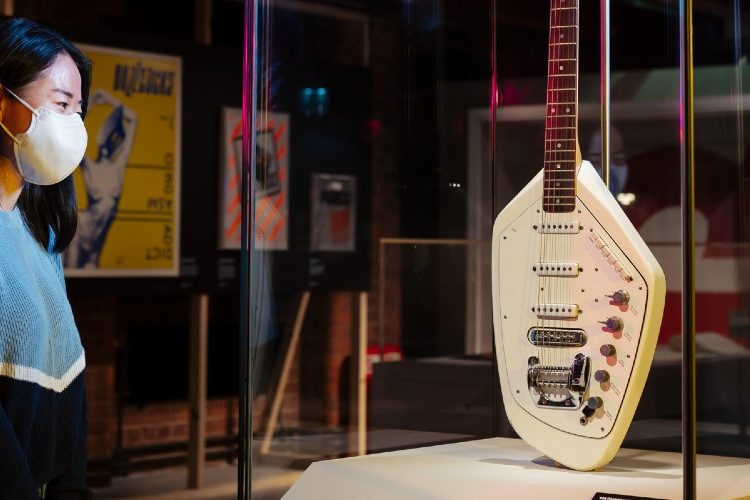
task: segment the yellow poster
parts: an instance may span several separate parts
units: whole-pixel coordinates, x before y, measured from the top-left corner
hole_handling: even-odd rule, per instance
[[[85,122],[88,133],[88,145],[85,157],[74,174],[79,208],[78,232],[64,256],[65,271],[67,276],[174,276],[178,274],[179,256],[181,59],[176,57],[93,46],[80,45],[81,50],[93,61],[93,77],[87,116]]]

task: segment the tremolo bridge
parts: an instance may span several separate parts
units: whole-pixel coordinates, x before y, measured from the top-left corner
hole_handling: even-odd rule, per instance
[[[540,407],[553,407],[571,409],[578,409],[582,404],[589,380],[589,357],[581,353],[577,353],[570,367],[540,365],[537,357],[530,357],[528,363],[528,387],[535,404]]]

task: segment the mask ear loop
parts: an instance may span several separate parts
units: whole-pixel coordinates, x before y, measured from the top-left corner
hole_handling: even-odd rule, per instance
[[[7,87],[4,87],[4,90],[12,96],[24,106],[31,111],[34,116],[39,117],[39,112],[33,108],[25,101]],[[0,120],[0,126],[11,138],[15,143],[20,145],[21,141],[14,136],[4,124]]]
[[[9,88],[5,87],[5,90],[9,93],[17,100],[28,109],[35,115],[37,116],[40,114],[24,100],[12,91]]]

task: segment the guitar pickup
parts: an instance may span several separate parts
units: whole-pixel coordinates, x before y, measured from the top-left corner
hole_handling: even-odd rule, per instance
[[[571,221],[569,222],[541,223],[534,225],[533,229],[542,234],[575,234],[580,233],[581,227],[578,221]]]
[[[540,318],[572,319],[576,319],[580,315],[580,310],[578,304],[571,304],[551,303],[549,304],[537,304],[532,307],[532,311]]]
[[[581,347],[585,345],[587,341],[586,333],[581,329],[547,328],[536,327],[529,330],[527,336],[531,344],[535,346],[550,347]]]
[[[580,271],[579,263],[572,263],[568,262],[564,263],[560,263],[541,262],[532,267],[532,269],[539,276],[573,277],[577,277]]]

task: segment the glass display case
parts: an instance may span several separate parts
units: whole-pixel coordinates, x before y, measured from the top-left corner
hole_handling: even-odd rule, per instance
[[[555,50],[550,35],[565,37],[560,18],[565,0],[538,3],[438,0],[303,2],[280,0],[245,0],[246,30],[243,136],[234,146],[242,162],[243,234],[242,438],[239,491],[257,498],[281,497],[309,464],[324,460],[500,437],[517,438],[503,406],[493,330],[492,250],[493,220],[548,162],[550,115],[550,94],[559,98],[565,61],[574,61],[577,87],[573,102],[580,156],[606,178],[615,201],[662,267],[666,281],[665,303],[650,371],[622,448],[681,453],[690,442],[683,431],[694,427],[698,454],[750,458],[747,402],[750,319],[750,208],[745,151],[750,135],[744,128],[749,7],[738,1],[630,1],[582,3],[572,28],[579,51],[573,57]],[[684,409],[685,394],[695,394],[697,426]],[[695,367],[693,384],[683,376],[685,364]],[[684,470],[686,485],[697,476],[695,470]],[[559,78],[552,94],[550,76]]]

